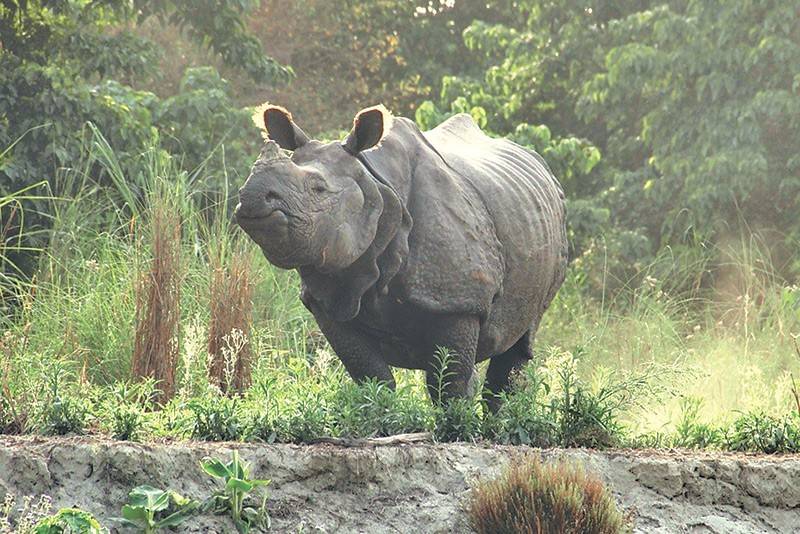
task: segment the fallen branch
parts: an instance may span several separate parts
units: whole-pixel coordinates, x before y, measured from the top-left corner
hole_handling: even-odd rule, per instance
[[[311,440],[307,443],[312,444],[326,443],[344,447],[369,447],[408,444],[434,441],[431,432],[420,432],[418,433],[409,433],[383,437],[371,438],[346,438],[322,437]]]

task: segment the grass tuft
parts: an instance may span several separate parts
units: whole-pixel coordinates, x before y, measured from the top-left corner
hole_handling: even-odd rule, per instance
[[[140,272],[136,286],[136,313],[135,344],[132,362],[132,375],[137,378],[151,378],[156,381],[160,392],[158,399],[162,403],[170,399],[175,392],[175,373],[178,357],[178,347],[177,338],[180,316],[181,270],[181,219],[168,205],[164,199],[159,199],[152,207],[149,224],[152,258],[149,265]]]
[[[617,506],[611,494],[597,477],[586,473],[583,469],[563,462],[552,465],[544,465],[536,456],[529,456],[519,461],[513,461],[497,479],[480,482],[473,488],[468,507],[472,526],[480,534],[515,534],[519,533],[546,534],[615,534],[630,531],[630,522]]]
[[[231,253],[228,262],[224,262],[220,255],[212,259],[211,267],[210,304],[210,315],[208,339],[208,352],[211,357],[210,373],[213,382],[225,393],[237,392],[242,394],[251,384],[252,352],[249,338],[252,319],[252,296],[253,292],[252,269],[252,257],[243,246]]]

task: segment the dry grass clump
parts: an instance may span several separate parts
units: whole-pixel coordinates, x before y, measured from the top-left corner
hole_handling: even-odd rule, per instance
[[[156,202],[152,209],[150,223],[152,257],[149,267],[142,270],[139,274],[135,290],[136,305],[134,354],[132,360],[132,375],[137,378],[150,377],[157,381],[157,387],[160,391],[158,401],[162,403],[173,397],[175,386],[175,371],[179,352],[177,338],[180,316],[180,292],[182,279],[181,262],[181,221],[179,215],[164,202]]]
[[[538,457],[530,456],[514,462],[497,479],[481,482],[473,489],[469,506],[469,514],[472,525],[479,534],[502,534],[521,533],[544,534],[613,534],[630,531],[630,522],[618,508],[609,491],[597,477],[586,474],[581,468],[562,462],[552,465],[543,465]]]
[[[224,392],[243,392],[250,384],[251,375],[252,353],[249,338],[252,310],[253,281],[251,275],[251,258],[246,250],[240,249],[231,253],[229,261],[225,262],[218,258],[214,261],[211,279],[210,296],[210,319],[208,331],[208,352],[211,358],[210,379]]]

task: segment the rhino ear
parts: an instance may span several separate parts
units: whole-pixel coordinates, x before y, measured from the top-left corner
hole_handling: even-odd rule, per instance
[[[364,150],[371,148],[380,142],[384,135],[389,129],[391,125],[391,116],[387,109],[382,105],[378,105],[362,110],[355,116],[353,128],[343,143],[344,148],[351,154],[354,155]]]
[[[304,145],[309,141],[309,137],[293,122],[291,114],[285,109],[279,106],[264,104],[257,109],[253,117],[255,124],[264,130],[268,138],[275,141],[281,148],[292,151]]]

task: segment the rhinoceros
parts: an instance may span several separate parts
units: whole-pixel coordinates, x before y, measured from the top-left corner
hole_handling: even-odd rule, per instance
[[[467,114],[456,115],[424,133],[409,119],[392,116],[382,105],[359,111],[345,140],[325,143],[308,138],[284,108],[265,104],[254,117],[264,131],[265,144],[240,192],[235,221],[259,245],[268,261],[281,268],[298,270],[301,281],[301,298],[351,377],[357,381],[377,379],[395,387],[391,367],[426,370],[429,393],[435,401],[475,395],[478,385],[476,363],[489,358],[484,395],[491,408],[498,407],[498,393],[509,388],[509,374],[531,359],[531,345],[543,314],[564,280],[568,253],[563,190],[541,156],[506,139],[489,138]],[[442,347],[447,348],[446,369],[438,369]],[[447,376],[443,392],[436,377]]]

